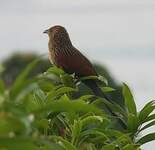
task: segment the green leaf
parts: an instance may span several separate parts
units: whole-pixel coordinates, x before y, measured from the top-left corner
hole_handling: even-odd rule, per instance
[[[70,87],[61,87],[55,90],[52,90],[52,91],[48,93],[47,98],[49,100],[56,96],[60,96],[59,95],[68,93],[73,92],[77,92],[77,89]]]
[[[40,119],[42,120],[37,120],[36,123],[37,127],[43,129],[47,129],[49,124],[49,121],[46,119]]]
[[[100,75],[101,76],[91,76],[81,77],[79,80],[81,81],[88,80],[92,79],[90,80],[99,80],[103,82],[107,85],[108,85],[108,83],[107,79]]]
[[[40,109],[44,106],[46,106],[42,104],[45,104],[41,101],[40,103],[40,100],[36,98],[37,97],[33,94],[29,94],[23,101],[22,104],[27,111],[27,112],[31,113],[36,110]]]
[[[110,137],[114,137],[119,138],[124,136],[127,140],[129,138],[128,135],[127,135],[120,131],[113,129],[108,129],[105,131],[106,135],[108,135]]]
[[[135,115],[137,115],[137,111],[135,102],[132,94],[128,86],[124,83],[123,86],[123,94],[125,101],[125,103],[128,109],[129,113],[131,113]]]
[[[150,121],[155,119],[155,114],[151,114],[153,115],[148,116],[145,121],[146,122]]]
[[[123,150],[135,150],[134,145],[130,144],[128,144],[121,149]]]
[[[128,124],[127,122],[128,127],[127,125],[129,132],[135,133],[137,131],[139,123],[138,120],[137,116],[133,115],[135,114],[129,113],[128,116]]]
[[[48,105],[44,106],[43,107],[39,109],[34,111],[34,113],[39,114],[39,113],[48,112],[79,112],[79,113],[83,112],[87,113],[85,112],[93,112],[97,114],[98,112],[98,114],[102,114],[102,111],[94,106],[95,105],[90,104],[86,104],[84,101],[78,100],[68,101],[64,99],[57,101],[51,101]]]
[[[81,81],[93,79],[91,80],[98,80],[98,76],[87,76],[85,77],[81,77],[80,79]]]
[[[150,127],[155,125],[155,120],[147,124],[143,127],[141,128],[139,132],[140,132]]]
[[[77,92],[77,89],[70,87],[62,87],[58,89],[57,89],[55,93],[57,93],[54,95],[57,95],[71,92]]]
[[[38,148],[31,140],[22,138],[0,138],[0,149],[3,150],[3,149],[6,150],[22,150],[20,149],[25,150],[39,150],[39,146]]]
[[[37,83],[36,83],[31,80],[26,80],[28,81],[24,81],[26,82],[22,84],[24,85],[21,85],[20,89],[21,88],[19,93],[18,94],[15,99],[16,102],[21,102],[25,97],[31,93],[36,89],[38,88],[38,87]]]
[[[36,77],[38,81],[44,80],[48,80],[48,82],[50,82],[51,84],[51,82],[55,84],[60,83],[60,77],[55,75],[56,74],[52,74],[48,72],[44,72],[43,74],[40,74]]]
[[[53,81],[52,83],[49,79],[42,79],[37,82],[39,86],[43,91],[48,92],[52,90],[50,89],[53,89],[55,85],[54,85]]]
[[[137,141],[137,143],[142,145],[151,141],[155,140],[155,132],[153,133],[151,133],[146,135]]]
[[[0,74],[2,74],[5,70],[4,66],[1,62],[0,64]]]
[[[74,123],[72,127],[72,137],[71,135],[72,139],[71,143],[74,145],[76,145],[78,141],[78,137],[79,138],[82,126],[82,125],[80,120],[74,120]]]
[[[46,97],[45,93],[40,89],[39,88],[34,90],[35,95],[37,95],[39,99],[45,101]]]
[[[104,121],[102,120],[110,122],[110,120],[106,118],[104,118],[101,116],[89,116],[81,120],[82,128],[83,128],[89,125],[97,123],[101,123]]]
[[[101,139],[102,143],[109,142],[110,140],[108,136],[109,135],[107,135],[103,132],[100,131],[96,129],[86,129],[88,130],[83,130],[85,131],[81,132],[80,137],[80,139],[83,139],[85,137],[91,137],[92,139],[92,135],[93,136],[97,137],[97,141],[93,141],[96,139],[94,138],[93,137],[92,143],[93,143],[97,142],[95,143],[99,142],[99,139]]]
[[[138,150],[139,148],[139,146],[137,145],[132,144],[128,144],[126,145],[121,149],[124,150]]]
[[[41,140],[37,138],[37,140],[35,139],[30,138],[32,137],[22,137],[24,136],[20,137],[7,138],[3,137],[5,138],[0,137],[0,149],[3,150],[65,150],[62,147],[57,144],[56,144],[52,142],[49,142],[47,139],[46,141],[42,139]]]
[[[34,95],[33,93],[34,99],[38,104],[39,105],[43,105],[41,106],[46,105],[47,101],[46,102],[46,97],[45,93],[40,89],[38,88],[33,91]]]
[[[126,120],[122,118],[123,115],[126,119],[126,113],[118,104],[109,102],[109,101],[104,98],[99,98],[94,102],[92,102],[98,106],[102,106],[104,104],[108,106],[113,112],[117,113],[117,116],[120,118],[118,119],[122,119],[121,120],[126,127]]]
[[[121,136],[116,138],[111,144],[113,144],[117,145],[117,148],[119,150],[119,147],[118,146],[123,145],[121,146],[126,145],[127,145],[127,144],[132,142],[132,140],[129,133],[125,134],[124,134]]]
[[[51,136],[51,139],[54,139],[58,141],[59,144],[61,140],[62,144],[61,145],[63,144],[63,147],[67,150],[77,150],[75,146],[73,145],[68,141],[59,136]]]
[[[0,80],[0,94],[3,95],[5,91],[5,84],[3,80]]]
[[[127,118],[127,113],[125,109],[115,102],[113,101],[112,103],[115,108],[114,109],[117,113],[121,114],[124,118],[125,121]]]
[[[24,123],[17,117],[12,114],[13,113],[4,112],[0,112],[0,134],[1,136],[5,135],[9,135],[11,133],[19,133],[17,134],[21,133],[20,134],[24,131],[25,131],[26,127]]]
[[[87,143],[85,142],[84,144],[83,142],[79,148],[79,150],[97,150],[95,146],[95,144],[91,143]]]
[[[56,144],[52,143],[52,147],[51,145],[42,146],[38,149],[41,150],[65,150],[63,147]]]
[[[26,81],[29,74],[35,66],[39,63],[40,59],[37,59],[33,61],[22,71],[23,72],[19,74],[16,79],[15,82],[14,82],[12,87],[11,88],[10,93],[10,97],[14,99],[21,91],[23,86],[23,83]]]
[[[62,69],[55,66],[52,67],[47,70],[47,72],[52,73],[58,76],[65,74],[65,73]]]
[[[154,109],[155,111],[155,101],[150,101],[152,102],[149,102],[145,105],[141,111],[140,110],[139,117],[140,123],[144,123],[146,119],[147,119],[151,112],[153,112]]]
[[[109,144],[105,146],[100,150],[115,150],[116,145],[114,144]]]
[[[106,87],[108,84],[108,80],[103,76],[99,75],[98,77],[98,81],[99,80],[105,83]]]
[[[62,75],[60,76],[63,84],[66,86],[71,87],[75,87],[74,82],[74,80],[72,76],[67,74]]]
[[[92,97],[93,99],[94,95],[84,95],[79,98],[79,99],[85,101],[89,101]]]
[[[111,92],[115,91],[115,89],[110,87],[102,87],[101,90],[106,93],[107,92]]]

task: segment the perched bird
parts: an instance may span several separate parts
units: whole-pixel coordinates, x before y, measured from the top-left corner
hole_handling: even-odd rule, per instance
[[[70,73],[75,73],[75,76],[79,78],[81,77],[92,76],[97,76],[97,74],[93,66],[89,60],[77,49],[74,47],[70,39],[69,35],[64,27],[57,25],[56,25],[44,31],[44,33],[48,34],[49,38],[48,46],[49,48],[49,57],[50,61],[56,65],[56,66],[61,68],[67,73],[72,74]],[[92,90],[96,96],[101,96],[105,95],[103,93],[97,84],[97,81],[90,79],[83,81],[88,87],[92,89]]]
[[[50,61],[56,65],[58,67],[62,68],[65,72],[70,74],[75,73],[75,74],[77,78],[89,76],[97,76],[97,74],[93,66],[89,60],[77,49],[74,47],[70,39],[69,35],[64,27],[57,25],[56,25],[44,31],[44,33],[48,34],[49,38],[48,46],[49,48],[49,57]],[[82,81],[90,88],[91,88],[95,95],[98,96],[106,98],[108,100],[109,100],[106,95],[102,92],[98,85],[96,80],[90,79]],[[106,108],[105,109],[112,114],[112,115],[117,117],[118,116],[114,113],[112,111],[105,103]],[[126,127],[122,121],[120,119],[119,121],[121,126],[124,128]]]

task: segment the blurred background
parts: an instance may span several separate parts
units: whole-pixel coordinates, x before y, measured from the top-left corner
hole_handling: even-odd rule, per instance
[[[65,1],[59,0],[28,0],[24,1],[18,0],[0,0],[0,58],[1,62],[6,62],[6,58],[15,53],[31,53],[39,55],[48,55],[48,49],[47,45],[48,39],[46,35],[42,34],[44,30],[54,25],[61,25],[67,28],[74,45],[92,61],[104,65],[108,70],[108,71],[117,84],[121,84],[121,82],[125,82],[129,84],[134,94],[137,105],[139,110],[147,102],[155,98],[155,55],[155,0],[97,0],[93,1],[87,0],[80,0],[76,1],[70,0]],[[144,150],[149,150],[151,145],[155,145],[153,142],[144,146]]]

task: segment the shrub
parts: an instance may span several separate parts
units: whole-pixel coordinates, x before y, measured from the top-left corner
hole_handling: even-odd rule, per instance
[[[9,89],[6,88],[3,80],[0,80],[0,149],[15,150],[83,150],[138,150],[144,144],[153,140],[155,140],[155,133],[151,133],[140,137],[142,131],[150,127],[155,125],[155,114],[152,113],[155,108],[155,101],[151,101],[144,106],[142,110],[138,112],[133,96],[129,88],[126,84],[123,84],[123,93],[125,104],[125,109],[116,103],[107,101],[106,99],[92,95],[83,95],[75,99],[72,95],[79,90],[80,80],[75,79],[73,75],[69,75],[67,74],[59,68],[54,67],[50,68],[44,73],[38,75],[32,78],[28,78],[29,73],[39,64],[40,60],[38,59],[28,65],[24,71],[20,74],[18,76],[12,85]],[[100,87],[105,92],[111,92],[115,89],[108,87]],[[103,110],[108,106],[115,114],[114,116]],[[120,122],[124,124],[123,128],[118,126],[121,126]]]

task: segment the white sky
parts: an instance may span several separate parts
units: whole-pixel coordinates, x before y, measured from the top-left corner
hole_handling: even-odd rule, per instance
[[[46,44],[47,40],[42,33],[42,31],[50,26],[57,24],[65,25],[70,34],[73,42],[77,46],[84,50],[88,51],[94,51],[94,49],[125,48],[137,48],[141,48],[145,49],[152,54],[152,51],[155,47],[155,0],[94,0],[96,1],[88,0],[80,0],[76,1],[70,0],[13,0],[0,0],[0,20],[1,18],[0,27],[0,42],[1,40],[0,48],[2,55],[8,53],[13,50],[18,49],[31,49],[38,50],[42,52],[47,48]]]

